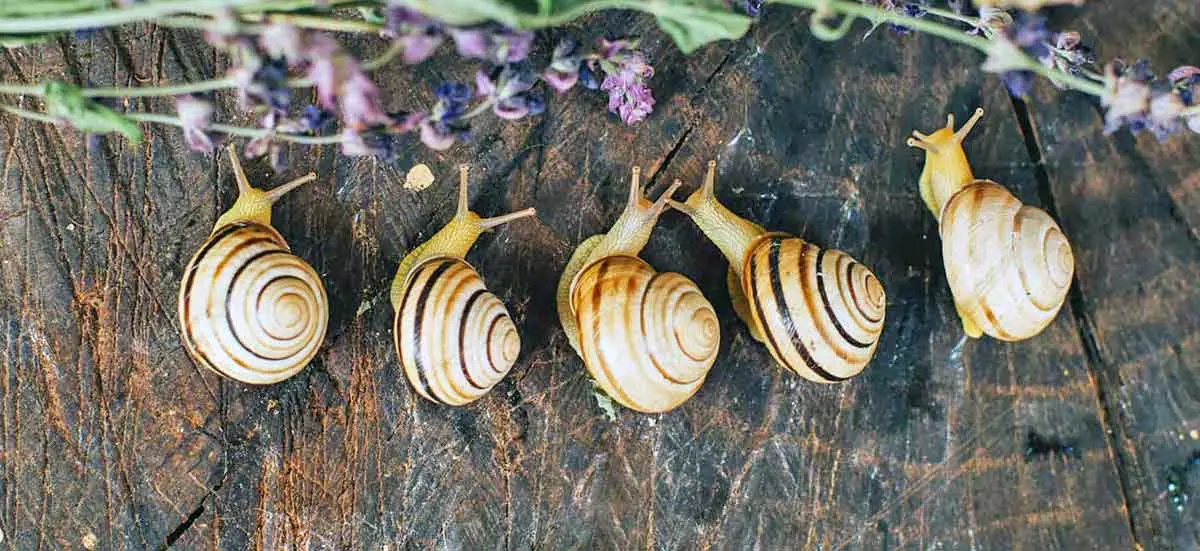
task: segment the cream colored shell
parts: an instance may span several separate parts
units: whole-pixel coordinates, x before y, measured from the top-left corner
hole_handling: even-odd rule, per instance
[[[413,269],[404,286],[402,296],[396,308],[393,331],[395,349],[405,375],[420,395],[433,402],[457,406],[472,402],[483,396],[509,372],[518,357],[521,344],[517,330],[502,301],[488,290],[477,272],[463,260],[449,257],[436,257],[425,261]]]
[[[1069,243],[1058,225],[1043,210],[1024,205],[1002,186],[987,180],[977,180],[954,195],[944,206],[940,220],[946,274],[959,312],[968,326],[973,323],[979,330],[998,339],[1010,341],[1026,339],[1039,333],[1051,322],[1064,302],[1074,274],[1074,259]]]
[[[612,398],[626,407],[645,413],[663,412],[675,408],[693,395],[702,384],[717,355],[720,341],[719,324],[713,308],[694,283],[680,274],[655,272],[647,263],[637,257],[618,255],[601,258],[579,272],[571,284],[570,303],[579,333],[579,350],[586,367],[599,387]]]
[[[185,270],[179,296],[179,315],[185,348],[198,363],[226,377],[252,384],[270,384],[292,377],[313,358],[324,339],[328,320],[328,301],[323,285],[312,267],[291,253],[284,239],[271,227],[249,222],[236,222],[218,227],[193,257]]]

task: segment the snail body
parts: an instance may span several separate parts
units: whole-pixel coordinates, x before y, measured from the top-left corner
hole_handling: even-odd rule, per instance
[[[519,355],[521,343],[516,327],[502,301],[487,289],[479,273],[463,259],[479,236],[490,229],[513,220],[535,215],[532,208],[493,218],[482,218],[468,208],[468,169],[465,165],[461,169],[457,212],[453,219],[427,241],[414,248],[400,263],[391,288],[391,301],[394,308],[393,343],[401,367],[414,389],[424,398],[436,403],[457,406],[471,403],[484,395],[507,374]]]
[[[710,160],[703,186],[684,202],[670,202],[671,206],[689,216],[730,262],[727,283],[735,312],[746,324],[752,337],[765,344],[777,363],[807,379],[824,383],[844,381],[860,373],[873,357],[884,322],[886,297],[883,287],[871,271],[844,252],[821,248],[784,233],[771,232],[733,213],[717,201],[714,194],[716,163]]]
[[[179,295],[178,312],[185,349],[196,362],[223,376],[250,384],[272,384],[293,376],[311,360],[325,336],[328,320],[328,300],[320,278],[309,264],[292,254],[284,239],[270,225],[270,206],[286,193],[316,177],[311,174],[268,191],[250,187],[232,145],[229,150],[240,195],[234,205],[218,219],[210,236],[192,258],[185,269]]]
[[[920,181],[922,197],[938,221],[947,278],[965,333],[974,339],[986,334],[1004,341],[1024,340],[1040,333],[1054,318],[1064,302],[1074,274],[1074,260],[1070,245],[1061,229],[1045,211],[1024,204],[1002,186],[989,180],[976,180],[960,144],[982,115],[982,109],[978,109],[965,125],[955,132],[953,115],[948,116],[947,126],[928,135],[915,131],[907,144],[926,151],[926,160]]]
[[[558,316],[570,343],[582,359],[596,386],[622,406],[644,413],[666,412],[682,404],[698,390],[715,360],[720,343],[719,324],[711,304],[692,281],[679,273],[657,272],[639,256],[678,181],[653,204],[643,197],[640,187],[640,168],[633,168],[628,201],[622,215],[607,233],[590,237],[576,249],[560,279],[557,291]]]

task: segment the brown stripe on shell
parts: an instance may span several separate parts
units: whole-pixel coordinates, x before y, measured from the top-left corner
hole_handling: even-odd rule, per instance
[[[857,348],[867,348],[874,342],[861,342],[848,333],[839,320],[833,308],[826,290],[823,262],[826,250],[820,248],[816,260],[816,275],[818,292],[827,315],[836,330],[846,343]]]
[[[485,390],[488,388],[477,383],[470,374],[467,363],[465,342],[468,322],[470,319],[470,313],[473,306],[477,300],[488,291],[482,288],[475,291],[468,299],[464,306],[459,326],[458,339],[458,353],[460,368],[467,381],[475,388],[481,390]],[[485,344],[489,366],[492,362],[490,351],[490,347]],[[489,328],[489,332],[485,334],[485,343],[490,340],[492,336]]]
[[[848,377],[840,377],[829,372],[815,360],[804,343],[793,318],[787,302],[787,294],[783,288],[780,271],[780,255],[783,238],[776,238],[771,240],[771,247],[769,251],[769,275],[772,287],[772,291],[776,299],[777,313],[794,350],[800,355],[806,366],[820,377],[828,381],[843,381]],[[805,271],[801,270],[799,274],[799,281],[800,291],[809,315],[809,319],[815,320],[815,314],[811,302],[811,295],[807,287],[807,279]],[[802,242],[799,255],[802,262],[806,252],[807,247]],[[842,357],[841,351],[834,347],[835,352]],[[813,323],[814,327],[820,327]]]
[[[254,384],[266,384],[286,379],[305,366],[316,352],[319,341],[323,339],[327,321],[325,290],[311,267],[291,254],[281,235],[268,226],[243,221],[225,225],[215,230],[188,263],[180,289],[179,311],[185,348],[198,363],[224,376]],[[314,294],[305,304],[316,303],[316,317],[308,320],[310,331],[301,330],[304,341],[295,346],[297,352],[278,355],[263,352],[253,335],[239,332],[247,327],[272,341],[283,341],[259,322],[258,313],[263,305],[261,294],[254,294],[255,286],[240,285],[243,273],[252,266],[260,273],[271,268],[275,263],[264,264],[270,256],[283,255],[286,267],[300,272],[285,278],[295,280]],[[242,308],[249,317],[242,325],[234,323],[233,311]],[[268,248],[238,261],[236,268],[231,263],[251,248]],[[226,308],[224,315],[216,316],[213,311],[219,306]],[[224,275],[235,269],[233,276],[226,283]],[[201,275],[212,280],[200,284]],[[233,304],[235,295],[244,300]],[[271,363],[272,368],[255,360]],[[317,288],[313,289],[310,279],[316,282]],[[282,293],[286,296],[299,295],[295,293]],[[203,330],[197,323],[205,323]],[[197,340],[202,332],[205,338]]]
[[[428,278],[424,282],[418,294],[414,305],[415,311],[413,317],[414,327],[410,336],[412,344],[414,365],[420,384],[418,388],[426,390],[429,398],[436,402],[444,402],[443,398],[433,388],[430,384],[426,375],[427,366],[424,365],[424,352],[422,344],[423,326],[425,306],[428,302],[428,296],[435,284],[437,279],[443,275],[450,266],[448,260],[437,264]],[[417,284],[414,279],[411,284]]]
[[[393,329],[398,358],[405,375],[420,395],[432,401],[449,405],[463,405],[474,401],[486,394],[511,368],[512,364],[498,365],[495,360],[508,361],[494,356],[490,341],[504,322],[511,328],[512,324],[507,311],[497,297],[487,290],[482,280],[472,267],[460,258],[436,257],[425,261],[414,268],[406,280]]]

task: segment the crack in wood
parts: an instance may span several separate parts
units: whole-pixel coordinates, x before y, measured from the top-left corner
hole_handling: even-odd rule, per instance
[[[1141,549],[1142,545],[1133,516],[1133,505],[1141,505],[1141,501],[1136,501],[1131,490],[1134,478],[1144,478],[1140,465],[1118,442],[1130,438],[1126,433],[1126,424],[1122,422],[1121,406],[1110,396],[1120,388],[1120,376],[1115,367],[1105,360],[1093,322],[1086,308],[1086,303],[1079,276],[1077,271],[1072,279],[1068,295],[1068,304],[1084,351],[1089,377],[1093,382],[1102,430],[1108,450],[1117,471],[1121,498],[1124,506],[1123,514],[1135,549]],[[1045,159],[1029,107],[1022,99],[1010,96],[1011,104],[1033,168],[1038,187],[1038,193],[1045,209],[1055,220],[1061,220],[1054,195],[1051,180],[1045,165]]]

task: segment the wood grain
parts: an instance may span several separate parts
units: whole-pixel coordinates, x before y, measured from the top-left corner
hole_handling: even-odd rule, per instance
[[[1048,173],[1031,156],[1012,104],[996,80],[976,70],[982,57],[925,37],[896,37],[883,30],[830,45],[810,38],[801,12],[774,7],[743,41],[711,45],[685,58],[642,16],[608,13],[538,39],[539,56],[563,33],[588,38],[609,27],[644,35],[659,103],[648,123],[630,128],[604,112],[605,98],[583,90],[552,100],[546,115],[517,123],[480,122],[472,141],[439,155],[406,140],[395,165],[340,156],[334,147],[290,148],[286,174],[250,164],[251,180],[264,185],[314,170],[322,177],[276,205],[274,225],[325,279],[333,309],[327,342],[313,365],[286,383],[258,389],[222,380],[193,366],[180,346],[172,306],[182,265],[233,196],[233,179],[216,157],[188,154],[175,130],[154,130],[141,148],[5,117],[1,129],[3,191],[0,195],[0,312],[5,322],[0,530],[17,549],[76,547],[91,533],[104,549],[432,548],[447,549],[954,549],[1155,548],[1192,537],[1154,495],[1153,471],[1186,451],[1170,441],[1181,419],[1195,424],[1194,336],[1164,329],[1171,318],[1190,323],[1195,191],[1179,173],[1195,170],[1193,145],[1130,168],[1128,158],[1145,144],[1101,136],[1091,107],[1068,97],[1059,117],[1035,112]],[[841,249],[873,268],[889,292],[887,323],[876,358],[862,376],[839,386],[812,385],[776,367],[729,308],[721,256],[681,214],[666,214],[643,256],[656,267],[696,279],[722,319],[722,355],[700,393],[675,412],[651,417],[623,412],[611,423],[594,404],[584,370],[556,326],[553,286],[573,247],[618,216],[630,166],[643,166],[655,194],[676,176],[695,187],[709,157],[721,161],[717,193],[729,207],[763,225]],[[932,130],[950,111],[962,118],[980,104],[989,112],[966,146],[978,175],[1000,181],[1026,202],[1055,208],[1080,257],[1080,295],[1043,334],[1028,342],[964,341],[946,287],[936,226],[916,192],[922,157],[903,143],[911,129]],[[386,291],[398,260],[453,213],[454,167],[464,161],[474,166],[473,209],[485,216],[534,205],[540,214],[485,235],[468,257],[513,314],[526,346],[510,377],[474,406],[452,410],[423,401],[408,387],[393,358]],[[6,82],[57,77],[100,84],[206,78],[226,69],[193,34],[133,26],[114,34],[6,53],[0,71]],[[422,66],[385,68],[379,75],[391,109],[421,108],[441,79],[469,79],[474,69],[444,52]],[[419,194],[402,189],[404,170],[415,161],[429,164],[439,182]],[[1133,317],[1120,307],[1131,296],[1162,301]],[[1149,249],[1151,263],[1127,250],[1114,257],[1114,243]],[[170,112],[169,100],[135,103],[135,107]],[[379,40],[351,44],[364,54],[380,50]],[[1142,193],[1149,174],[1165,194]],[[1118,369],[1138,385],[1116,387]]]
[[[1200,515],[1195,506],[1200,475],[1195,469],[1180,469],[1200,448],[1200,386],[1196,383],[1200,372],[1200,294],[1191,277],[1200,269],[1200,239],[1196,183],[1200,143],[1192,133],[1160,143],[1148,134],[1132,136],[1126,131],[1102,136],[1103,114],[1090,100],[1066,93],[1051,100],[1052,91],[1044,87],[1038,95],[1046,99],[1029,115],[1045,165],[1044,184],[1055,198],[1063,228],[1078,245],[1078,285],[1072,301],[1082,335],[1088,347],[1089,369],[1100,388],[1113,455],[1119,467],[1136,540],[1146,549],[1188,549],[1200,546]],[[1118,3],[1100,3],[1080,13],[1063,13],[1060,26],[1105,39],[1096,41],[1101,58],[1149,59],[1161,75],[1180,64],[1195,63],[1200,7],[1191,2],[1144,2],[1135,17],[1120,15],[1129,8]],[[1169,499],[1172,474],[1177,472],[1192,503],[1177,511]]]

